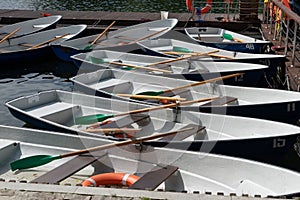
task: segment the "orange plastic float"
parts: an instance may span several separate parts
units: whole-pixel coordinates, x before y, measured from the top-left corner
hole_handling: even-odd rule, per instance
[[[91,186],[110,185],[118,185],[129,186],[136,182],[139,178],[139,177],[132,174],[122,173],[102,173],[104,174],[99,174],[91,177],[82,182],[82,186]]]

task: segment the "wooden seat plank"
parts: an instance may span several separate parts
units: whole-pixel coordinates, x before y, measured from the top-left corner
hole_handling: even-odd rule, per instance
[[[74,174],[82,169],[87,166],[91,164],[97,160],[97,157],[91,156],[77,156],[65,163],[42,175],[31,181],[31,183],[39,183],[56,184]]]
[[[145,114],[133,114],[129,115],[123,116],[116,118],[116,120],[111,122],[112,123],[103,124],[105,125],[100,125],[100,128],[113,128],[124,127],[138,122],[146,119],[149,118],[149,115]]]
[[[194,124],[190,124],[182,128],[183,129],[190,128],[188,127],[193,127],[193,129],[189,131],[185,131],[187,132],[177,134],[164,137],[160,138],[159,141],[181,141],[191,136],[192,135],[193,135],[202,130],[206,128],[203,126],[199,126]],[[147,142],[144,143],[147,144]],[[151,142],[150,143],[151,145]]]
[[[156,166],[148,172],[142,176],[142,177],[129,187],[129,189],[141,189],[154,190],[163,182],[169,177],[173,174],[178,170],[178,167],[170,165],[168,165],[164,167],[160,167],[158,163],[158,166]]]

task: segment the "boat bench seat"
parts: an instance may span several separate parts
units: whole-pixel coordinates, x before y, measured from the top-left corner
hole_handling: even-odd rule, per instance
[[[159,164],[153,168],[148,172],[139,178],[135,183],[130,186],[129,185],[129,189],[155,190],[158,186],[173,174],[178,170],[178,167],[170,165],[160,167],[160,164]]]
[[[31,183],[40,183],[53,184],[57,184],[72,175],[79,171],[85,167],[97,161],[97,157],[93,156],[76,156],[76,157],[59,166],[48,172],[42,175],[31,181]],[[169,165],[161,167],[159,163],[158,165],[153,168],[148,172],[142,176],[139,180],[129,187],[131,189],[144,189],[153,190],[159,186],[163,182],[178,170],[178,167]]]
[[[72,175],[79,171],[85,167],[97,161],[97,157],[93,156],[76,156],[76,157],[53,169],[42,175],[31,181],[31,183],[42,183],[53,184],[57,184]]]
[[[222,35],[218,34],[201,34],[203,35],[199,34],[202,35],[199,37],[204,38],[223,38]],[[192,38],[198,38],[198,34],[194,34],[190,36],[194,37]]]
[[[69,104],[70,103],[58,102],[53,102],[55,103],[51,103],[51,104],[34,107],[30,109],[26,110],[29,114],[36,116],[41,117],[47,116],[51,114],[60,112],[64,111],[71,110],[76,107],[77,107],[77,105]]]
[[[194,124],[190,124],[186,126],[181,129],[192,128],[193,128],[192,130],[188,131],[186,131],[183,133],[172,135],[160,138],[159,141],[181,141],[191,136],[191,135],[195,135],[199,133],[201,134],[201,131],[206,128],[203,126],[198,125]],[[151,144],[151,140],[149,143]]]
[[[209,102],[202,105],[201,106],[201,107],[216,106],[223,105],[231,103],[238,100],[237,99],[236,97],[225,96],[221,96],[223,97],[219,97]]]
[[[60,124],[67,124],[71,122],[74,123],[73,120],[73,116],[82,109],[81,108],[81,107],[77,105],[61,102],[56,102],[51,104],[45,105],[39,107],[35,107],[32,109],[27,111],[28,113],[33,115],[37,117],[43,118]]]
[[[132,88],[132,84],[131,82],[127,80],[113,79],[109,79],[90,85],[93,88],[97,90],[103,90],[110,93],[117,93],[121,92],[124,93],[124,91],[127,91],[131,89]]]
[[[149,120],[149,115],[145,114],[137,113],[139,114],[134,114],[123,116],[122,116],[115,118],[115,120],[110,123],[99,126],[102,128],[115,128],[122,127],[130,125],[134,123],[138,123],[140,121],[145,120]]]

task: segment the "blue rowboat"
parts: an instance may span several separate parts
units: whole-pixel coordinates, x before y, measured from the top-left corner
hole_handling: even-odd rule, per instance
[[[190,28],[185,28],[185,32],[192,40],[197,42],[202,45],[207,46],[213,47],[230,51],[235,51],[247,53],[265,53],[269,51],[271,46],[271,41],[262,40],[254,38],[244,35],[227,30],[221,28],[207,27],[192,27]]]

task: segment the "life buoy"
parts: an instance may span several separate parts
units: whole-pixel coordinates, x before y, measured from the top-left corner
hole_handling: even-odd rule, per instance
[[[99,174],[91,177],[85,180],[80,184],[83,186],[88,186],[111,185],[118,185],[129,186],[136,182],[139,178],[139,177],[132,174],[120,173],[102,173],[104,174]]]
[[[206,1],[206,5],[202,8],[201,9],[196,7],[193,7],[193,0],[186,0],[186,6],[188,11],[191,12],[195,11],[195,13],[199,15],[209,12],[212,6],[212,0],[208,0]]]

